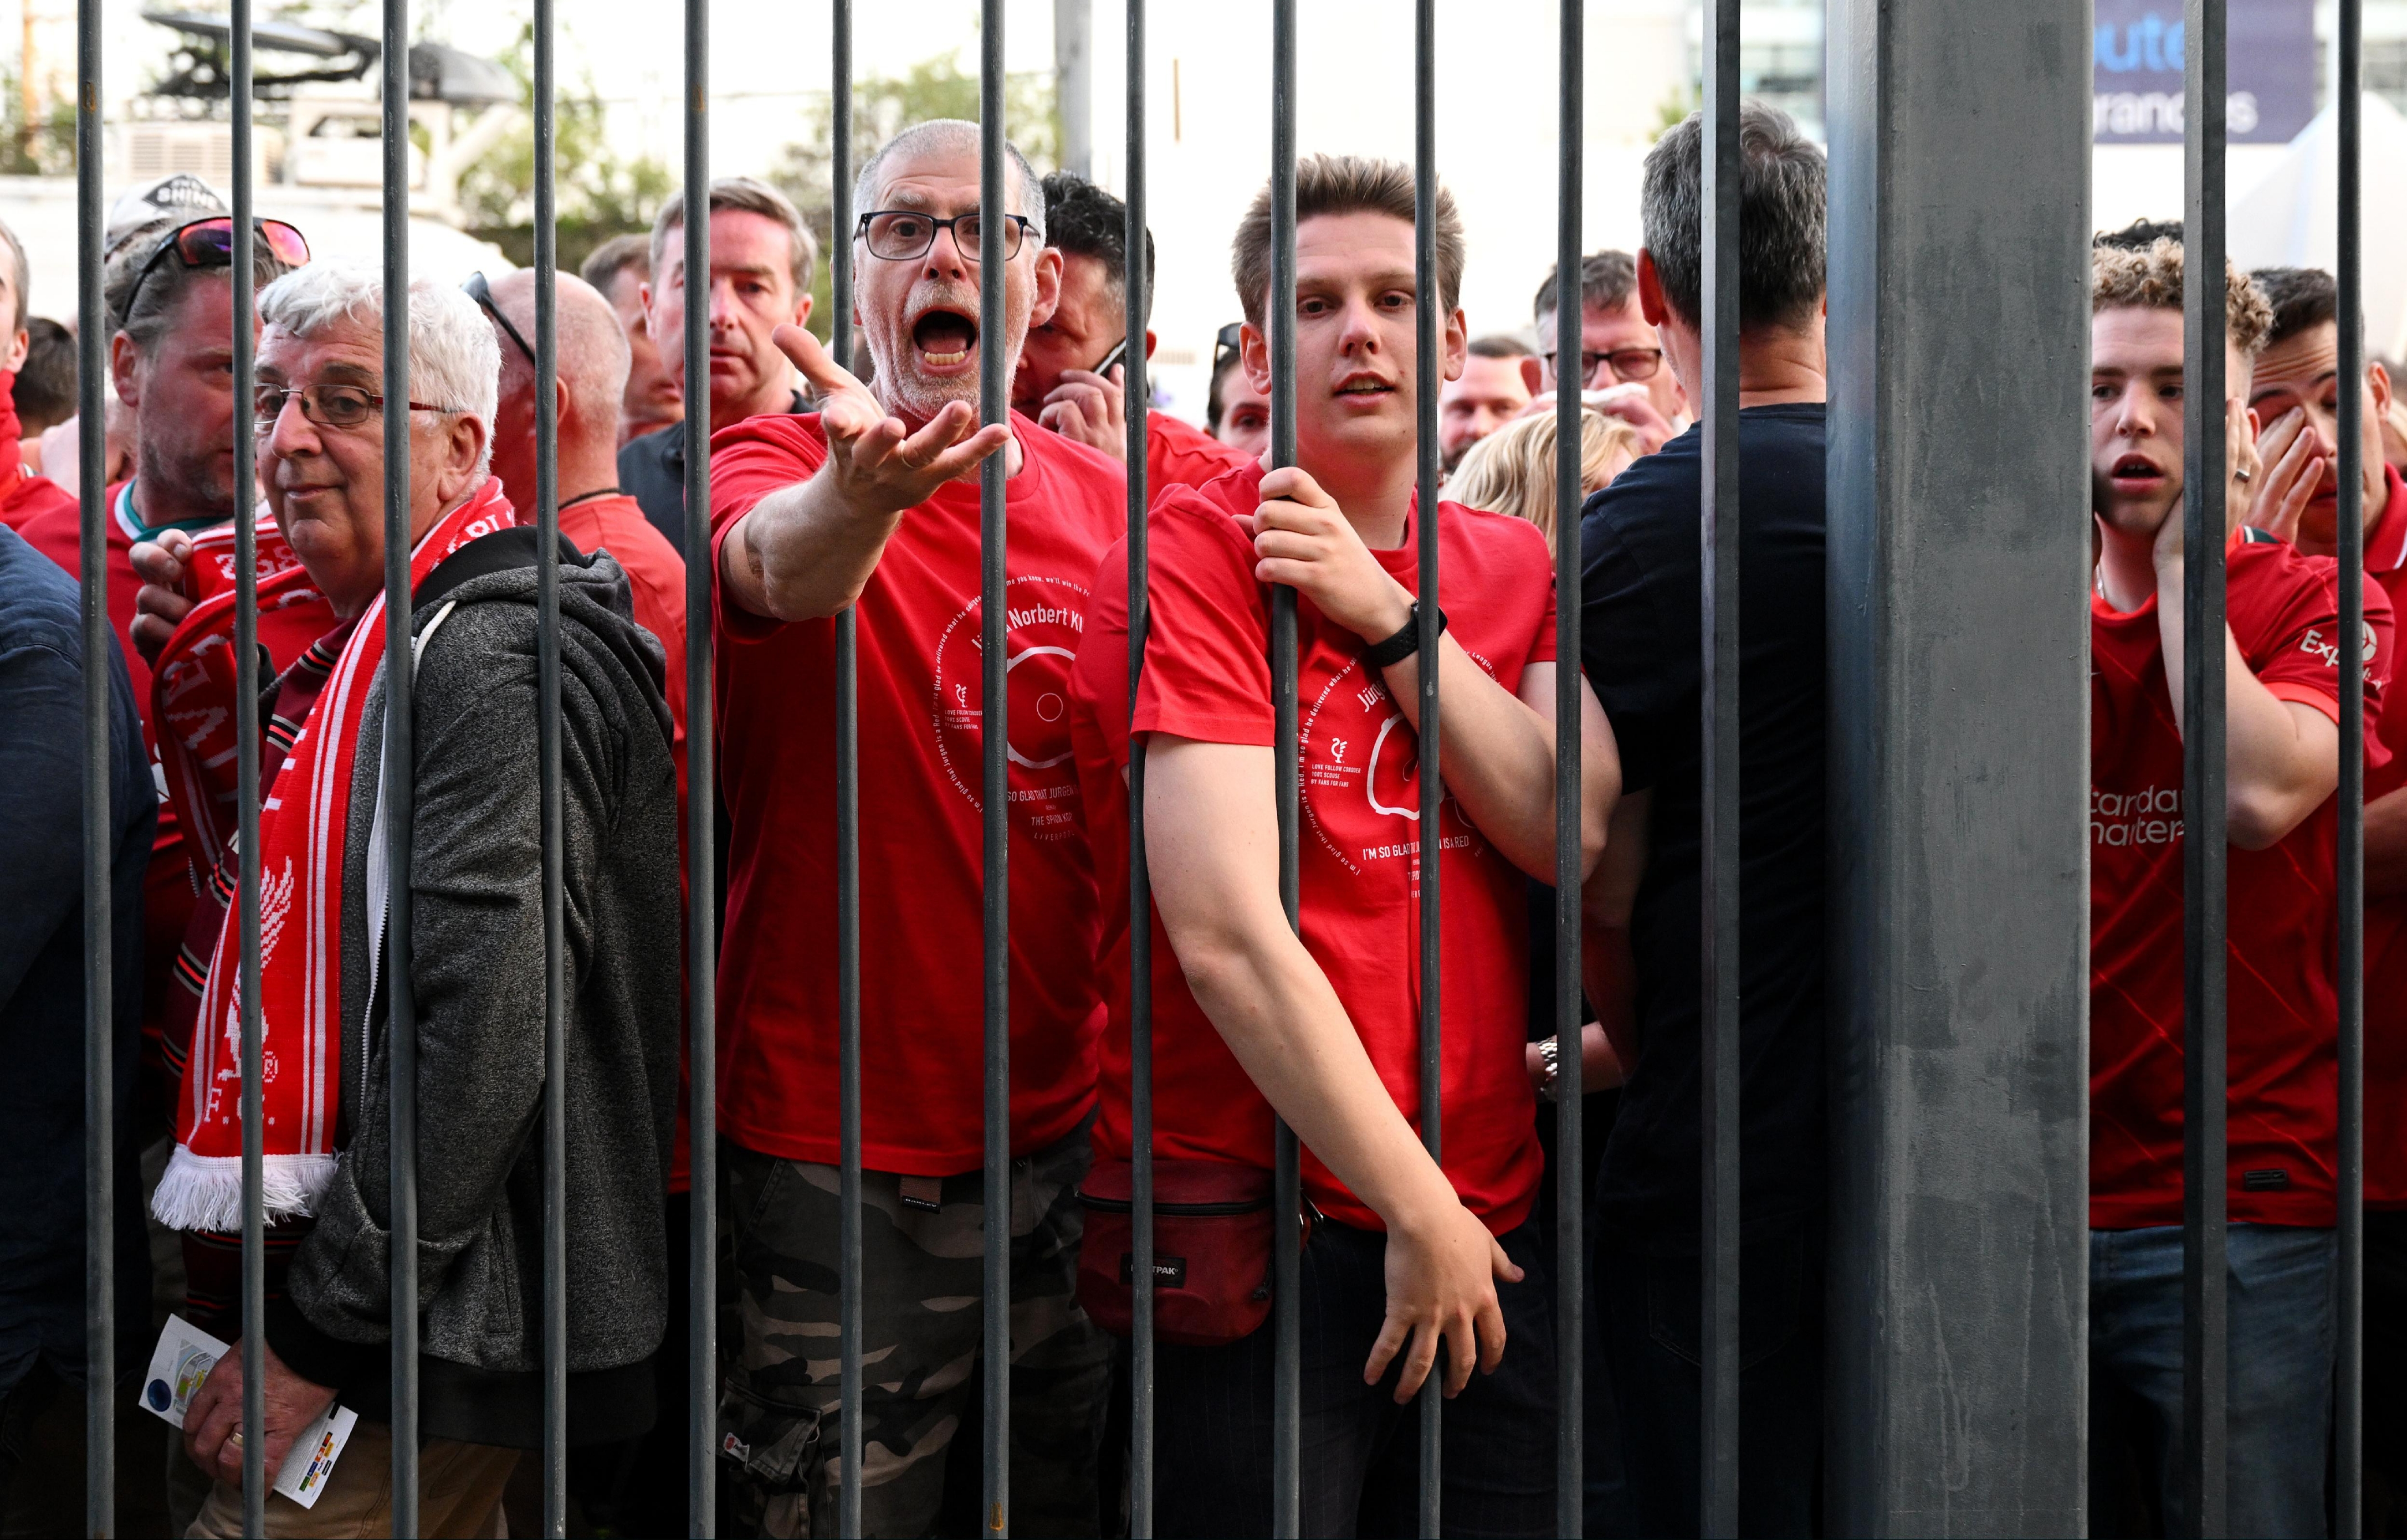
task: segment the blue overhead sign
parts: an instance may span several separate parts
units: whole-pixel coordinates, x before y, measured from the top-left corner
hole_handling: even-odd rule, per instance
[[[2181,0],[2095,0],[2093,131],[2099,143],[2178,143],[2184,134],[2184,6]],[[2230,143],[2284,143],[2294,137],[2313,118],[2315,108],[2314,0],[2229,0],[2227,133]]]

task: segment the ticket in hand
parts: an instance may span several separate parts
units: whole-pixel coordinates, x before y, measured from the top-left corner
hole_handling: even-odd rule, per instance
[[[171,1314],[152,1358],[139,1396],[144,1408],[181,1429],[190,1404],[219,1359],[231,1349],[229,1346]],[[274,1490],[305,1508],[313,1507],[358,1420],[355,1411],[333,1405],[296,1437],[274,1483]]]

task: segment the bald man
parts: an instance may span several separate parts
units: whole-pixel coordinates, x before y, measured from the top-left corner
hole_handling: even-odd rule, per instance
[[[579,277],[563,273],[556,285],[557,493],[561,533],[582,551],[606,550],[629,574],[635,620],[660,641],[666,655],[666,694],[674,723],[673,749],[680,794],[680,831],[686,785],[686,631],[683,561],[617,483],[618,429],[632,360],[630,344],[608,300]],[[530,349],[535,339],[536,278],[523,269],[493,281],[479,301],[494,322],[502,356],[491,469],[513,506],[532,524],[537,508],[536,370]],[[628,1454],[638,1469],[663,1468],[674,1473],[668,1483],[639,1478],[619,1495],[621,1517],[644,1517],[635,1532],[667,1533],[683,1522],[684,1470],[676,1454],[685,1431],[686,1371],[681,1353],[655,1355],[655,1426]],[[667,1208],[671,1255],[682,1255],[690,1221],[688,1100],[681,1083]],[[685,1318],[684,1268],[670,1267],[672,1321]]]
[[[617,483],[617,431],[622,394],[631,366],[630,346],[607,300],[578,277],[560,273],[556,288],[558,501],[561,533],[582,551],[607,550],[630,576],[636,621],[660,640],[667,655],[666,692],[676,724],[676,753],[681,788],[684,781],[685,629],[683,561]],[[535,275],[522,269],[493,282],[479,301],[494,322],[502,354],[491,467],[511,503],[531,523],[536,514],[536,366],[530,349],[535,334]]]

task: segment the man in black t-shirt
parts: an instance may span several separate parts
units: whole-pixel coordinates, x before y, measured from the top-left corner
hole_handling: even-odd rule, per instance
[[[1740,1533],[1806,1534],[1820,1452],[1823,1139],[1825,159],[1785,114],[1751,102],[1741,110],[1743,268],[1740,278],[1741,761],[1742,1338]],[[1629,1073],[1591,1208],[1592,1272],[1639,1533],[1694,1535],[1699,1529],[1702,1144],[1700,984],[1702,679],[1700,630],[1701,431],[1693,427],[1588,500],[1583,513],[1583,662],[1620,745],[1626,785],[1601,865],[1585,890],[1584,982]],[[1693,115],[1650,151],[1644,173],[1638,298],[1690,401],[1702,404],[1701,119]]]

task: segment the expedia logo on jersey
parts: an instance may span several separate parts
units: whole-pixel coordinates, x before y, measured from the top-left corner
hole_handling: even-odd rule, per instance
[[[1411,885],[1417,890],[1423,832],[1418,829],[1421,789],[1417,734],[1383,683],[1358,659],[1349,659],[1309,702],[1300,725],[1302,800],[1305,820],[1320,842],[1348,871],[1359,876],[1386,861],[1408,861]],[[1484,850],[1486,842],[1449,795],[1440,804],[1440,848],[1465,851]]]
[[[2339,648],[2336,637],[2327,637],[2320,628],[2310,628],[2300,638],[2300,650],[2319,658],[2325,666],[2338,670]],[[2371,623],[2362,623],[2360,652],[2367,682],[2371,685],[2374,681],[2372,670],[2377,642],[2376,634]]]
[[[1083,630],[1088,590],[1077,583],[1051,576],[1019,575],[1005,582],[1004,626],[1007,664],[1009,788],[1005,798],[1013,823],[1040,841],[1061,841],[1075,832],[1078,794],[1069,724],[1070,671]],[[948,781],[974,809],[981,807],[983,680],[980,602],[975,595],[945,625],[934,650],[934,685],[932,718],[938,756]]]
[[[2180,787],[2150,787],[2135,792],[2117,792],[2093,787],[2090,812],[2092,844],[2107,848],[2168,845],[2178,841],[2184,835]]]

